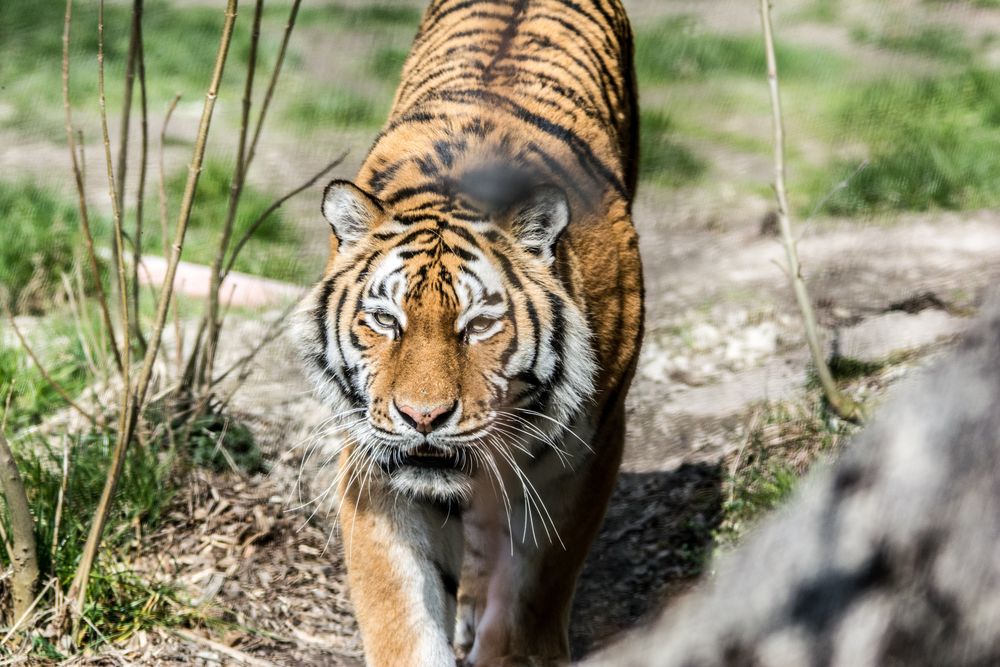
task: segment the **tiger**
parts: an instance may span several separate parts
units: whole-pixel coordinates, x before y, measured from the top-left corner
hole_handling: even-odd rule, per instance
[[[564,664],[570,659],[569,615],[577,578],[601,523],[621,464],[625,430],[625,398],[634,373],[643,332],[644,294],[638,237],[631,214],[638,169],[638,115],[632,29],[620,0],[433,0],[423,14],[385,125],[377,135],[354,180],[335,179],[324,190],[320,209],[330,229],[330,253],[323,277],[304,299],[295,319],[307,372],[342,434],[334,484],[349,588],[368,666],[400,666]]]

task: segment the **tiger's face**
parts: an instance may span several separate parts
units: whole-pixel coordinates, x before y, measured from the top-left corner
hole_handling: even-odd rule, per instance
[[[387,475],[391,486],[409,495],[451,500],[468,496],[474,475],[521,451],[529,453],[551,441],[552,434],[573,418],[591,393],[595,368],[586,320],[555,274],[555,246],[569,219],[569,206],[562,192],[552,187],[539,187],[505,210],[491,215],[462,200],[398,212],[352,184],[337,180],[326,189],[323,210],[337,239],[337,251],[323,280],[304,301],[299,317],[299,331],[313,379],[345,425],[355,467]]]

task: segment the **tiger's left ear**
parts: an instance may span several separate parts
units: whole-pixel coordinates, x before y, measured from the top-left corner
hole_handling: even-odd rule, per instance
[[[569,202],[564,192],[556,186],[545,185],[534,189],[526,200],[511,207],[506,217],[510,232],[528,251],[538,256],[545,264],[550,265],[555,259],[555,246],[561,234],[569,222],[570,216]]]
[[[377,223],[385,212],[382,203],[374,196],[349,181],[337,179],[331,182],[324,191],[322,211],[339,243],[341,248],[345,248],[364,237]]]

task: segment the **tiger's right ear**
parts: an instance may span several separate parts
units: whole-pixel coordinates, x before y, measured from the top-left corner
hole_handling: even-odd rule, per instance
[[[384,214],[385,210],[381,202],[374,196],[349,181],[337,179],[331,182],[324,191],[322,211],[341,247],[347,247],[365,236],[375,225]]]

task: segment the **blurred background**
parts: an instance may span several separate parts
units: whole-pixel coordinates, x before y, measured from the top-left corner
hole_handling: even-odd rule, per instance
[[[581,581],[574,626],[574,650],[580,655],[660,609],[662,600],[689,588],[716,549],[736,542],[756,517],[781,503],[812,464],[836,450],[854,428],[827,413],[816,385],[787,283],[774,219],[772,129],[758,6],[753,0],[624,0],[634,27],[641,110],[640,188],[634,211],[646,264],[647,338],[630,402],[629,450],[608,520]],[[1000,0],[775,0],[774,17],[787,140],[788,183],[803,266],[839,382],[853,398],[875,407],[891,385],[948,346],[1000,277]],[[191,510],[180,512],[169,498],[139,508],[134,516],[180,541],[155,542],[165,554],[180,544],[200,558],[165,566],[138,549],[126,562],[230,611],[227,645],[276,661],[353,662],[359,655],[338,555],[322,522],[299,532],[283,497],[301,457],[288,447],[322,419],[322,408],[311,403],[286,341],[279,340],[254,369],[253,390],[234,403],[258,451],[250,467],[220,465],[177,492]],[[69,162],[61,88],[62,3],[3,0],[0,10],[0,280],[20,324],[59,380],[78,393],[87,386],[87,350],[80,343],[68,293],[83,247]],[[344,151],[349,156],[329,177],[352,178],[386,116],[424,1],[304,1],[237,219],[238,234],[274,202]],[[223,16],[219,0],[148,0],[144,17],[150,153],[144,247],[149,256],[163,255],[158,188],[160,154],[167,220],[175,221]],[[235,298],[227,323],[239,343],[253,342],[295,291],[316,281],[324,265],[328,227],[318,210],[323,181],[282,205],[251,239],[234,269],[293,287],[261,300]],[[228,203],[250,39],[249,2],[236,25],[183,259],[208,264]],[[98,246],[110,248],[110,214],[97,101],[96,2],[75,2],[71,42],[71,97]],[[0,397],[15,387],[8,428],[35,430],[64,404],[40,377],[5,321],[0,327]],[[113,149],[117,146],[131,3],[116,1],[106,7],[107,100]],[[258,68],[272,70],[290,2],[265,2]],[[267,544],[248,557],[243,542],[208,539],[239,527],[261,507],[281,520],[266,525]],[[138,112],[133,110],[125,216],[134,216],[139,136]],[[159,620],[119,633],[137,661]],[[201,308],[197,297],[180,298],[181,318]],[[166,110],[176,94],[182,95],[165,131]],[[169,653],[186,651],[171,634]],[[303,587],[319,571],[323,583]]]

